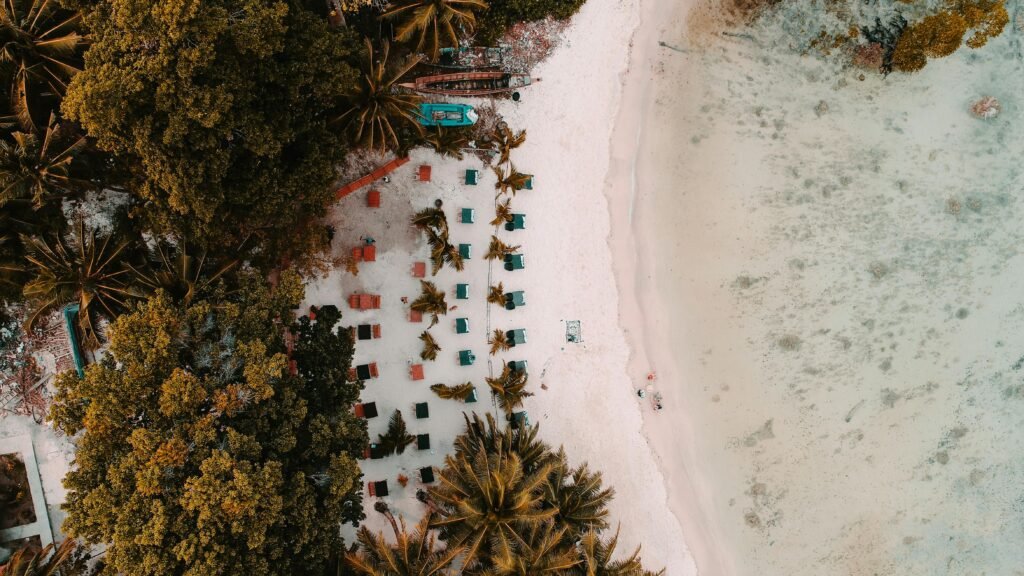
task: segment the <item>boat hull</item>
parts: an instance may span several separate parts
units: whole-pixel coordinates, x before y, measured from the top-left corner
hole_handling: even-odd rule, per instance
[[[514,74],[502,72],[465,72],[463,73],[442,74],[416,78],[414,82],[401,84],[401,86],[420,93],[456,96],[485,96],[511,92],[529,86],[533,81],[528,74]]]
[[[474,125],[479,116],[471,106],[463,104],[433,103],[422,103],[419,109],[419,123],[424,126],[461,127]]]

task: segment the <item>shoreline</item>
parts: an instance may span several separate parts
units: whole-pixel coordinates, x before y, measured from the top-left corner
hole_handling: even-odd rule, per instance
[[[654,258],[655,247],[649,211],[654,198],[645,197],[645,183],[652,176],[640,168],[656,82],[651,68],[658,62],[658,34],[666,25],[684,26],[688,15],[697,4],[692,0],[676,5],[660,0],[641,0],[640,23],[631,37],[629,63],[623,75],[623,89],[612,133],[611,154],[605,188],[612,225],[608,240],[613,257],[613,268],[619,295],[618,321],[629,346],[627,373],[636,390],[644,385],[648,373],[658,373],[654,391],[666,393],[663,411],[655,412],[649,408],[642,410],[642,433],[660,474],[667,493],[666,505],[685,535],[685,543],[701,576],[724,576],[736,574],[729,556],[723,552],[717,528],[708,514],[713,512],[713,505],[701,499],[701,487],[693,474],[696,462],[693,425],[670,390],[660,383],[678,383],[682,373],[674,364],[665,331],[656,321],[664,310],[657,288]],[[661,451],[673,443],[678,444],[684,455],[680,463],[683,477],[670,483],[671,471],[664,459],[669,453]],[[674,428],[669,428],[667,419],[679,414]],[[685,494],[673,493],[672,486],[683,485]]]

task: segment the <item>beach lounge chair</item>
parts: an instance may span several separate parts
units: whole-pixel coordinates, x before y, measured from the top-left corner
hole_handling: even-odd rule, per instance
[[[420,450],[430,450],[430,439],[429,434],[418,434],[417,437],[417,448]]]
[[[513,310],[518,307],[526,305],[524,291],[513,291],[505,294],[505,308],[508,310]]]
[[[471,350],[461,350],[458,354],[460,366],[468,366],[472,365],[475,361],[475,356]]]
[[[525,411],[521,411],[513,413],[510,424],[513,429],[518,429],[521,427],[528,427],[530,424],[528,413]]]
[[[478,184],[479,171],[474,169],[467,169],[465,173],[465,183],[468,185],[474,185],[474,186]]]
[[[377,339],[381,338],[381,328],[379,324],[369,325],[371,324],[363,324],[352,329],[352,335],[359,340],[364,340]]]
[[[518,361],[512,361],[508,362],[508,366],[512,371],[517,372],[527,372],[527,362],[523,360]]]
[[[371,443],[367,448],[364,453],[364,458],[368,458],[372,460],[380,459],[384,457],[384,451],[380,445],[375,443]]]
[[[415,413],[417,419],[422,419],[429,418],[429,408],[427,402],[421,402],[415,404]]]
[[[376,190],[370,190],[367,195],[367,206],[371,208],[379,208],[381,205],[381,195],[380,191]]]
[[[410,310],[409,315],[409,321],[413,323],[420,323],[423,321],[423,317],[422,312],[415,310]]]
[[[352,249],[352,259],[356,262],[374,262],[376,259],[376,249],[374,245],[369,244],[364,246],[358,247]]]
[[[468,318],[457,318],[455,322],[456,332],[458,334],[465,334],[469,333],[469,323]]]
[[[429,484],[435,481],[434,471],[432,466],[428,466],[419,469],[420,476],[422,483]]]
[[[426,264],[423,262],[414,262],[412,270],[412,276],[416,278],[424,278],[426,275]]]
[[[358,310],[380,309],[381,298],[379,295],[365,294],[354,294],[349,296],[349,304],[351,308]]]
[[[474,388],[464,401],[467,403],[476,403],[478,400],[477,392],[475,388]]]
[[[533,177],[531,174],[530,176],[525,182],[523,187],[527,190],[532,190],[533,188]]]
[[[456,298],[459,299],[464,300],[469,298],[469,284],[457,284],[456,289]]]
[[[355,411],[356,416],[365,419],[370,419],[378,416],[378,411],[375,402],[370,402],[368,403],[356,404]]]
[[[425,379],[423,364],[414,364],[410,366],[410,376],[412,380],[416,381]]]
[[[462,208],[460,212],[460,221],[465,224],[470,224],[474,223],[475,219],[475,210],[471,208]]]
[[[467,260],[471,259],[471,244],[463,243],[458,245],[459,253],[463,260]]]
[[[512,220],[505,223],[505,229],[508,231],[520,230],[525,229],[525,214],[512,214]]]
[[[514,329],[506,332],[506,337],[511,347],[524,344],[526,343],[526,329]]]
[[[381,480],[383,481],[368,482],[368,492],[370,496],[383,497],[389,495],[388,485],[386,480]]]
[[[378,368],[376,362],[373,362],[357,366],[349,370],[349,381],[366,380],[373,378],[377,378],[379,375]]]
[[[504,266],[507,271],[521,270],[525,268],[524,256],[521,254],[508,254],[504,260]]]
[[[420,165],[417,171],[416,180],[423,182],[431,182],[432,169],[430,165]]]

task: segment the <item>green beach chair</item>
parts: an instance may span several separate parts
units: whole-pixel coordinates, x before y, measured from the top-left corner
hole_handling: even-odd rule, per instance
[[[475,356],[472,351],[468,350],[463,350],[458,353],[459,358],[459,362],[461,366],[471,366],[475,361]]]
[[[469,224],[474,223],[475,217],[475,210],[471,208],[461,208],[461,222],[465,224]]]
[[[415,413],[417,419],[422,419],[429,418],[429,410],[427,402],[422,402],[415,404]]]
[[[465,243],[458,245],[459,253],[463,260],[467,260],[471,259],[471,244]]]
[[[469,323],[468,318],[457,318],[455,323],[456,329],[456,334],[465,334],[469,333]]]
[[[469,299],[469,284],[457,284],[456,289],[456,298],[462,300]]]
[[[506,332],[506,336],[509,343],[511,347],[524,344],[526,343],[526,329],[514,329]]]
[[[504,262],[504,266],[507,271],[521,270],[525,268],[524,258],[522,254],[511,254],[505,256]]]
[[[479,171],[474,169],[467,169],[465,175],[465,183],[468,185],[477,185],[478,181]]]
[[[525,229],[525,214],[512,214],[512,220],[505,224],[505,229],[508,231],[520,230]]]
[[[513,310],[518,307],[526,305],[524,291],[515,291],[505,294],[505,308],[508,310]]]
[[[526,181],[524,185],[524,188],[528,190],[532,190],[533,188],[533,177],[531,174],[530,176]]]
[[[508,362],[508,367],[514,372],[527,372],[527,363],[524,359],[519,361],[512,361]]]

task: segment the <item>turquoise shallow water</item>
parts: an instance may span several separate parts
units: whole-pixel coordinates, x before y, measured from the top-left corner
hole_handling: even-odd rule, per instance
[[[676,388],[696,421],[700,461],[693,464],[707,487],[712,514],[740,574],[989,574],[1021,574],[1024,569],[1024,287],[1024,180],[1021,175],[1024,126],[1021,33],[1014,25],[1018,7],[1011,4],[1011,26],[980,51],[964,49],[916,74],[882,77],[841,67],[838,55],[805,54],[802,42],[823,26],[838,31],[847,19],[891,11],[893,5],[792,2],[739,34],[693,44],[685,32],[665,30],[665,41],[688,52],[664,50],[646,155],[652,219],[656,224],[656,278],[661,298],[677,311],[666,321],[683,375]],[[992,120],[971,117],[970,104],[984,96],[996,96],[1003,110]]]

